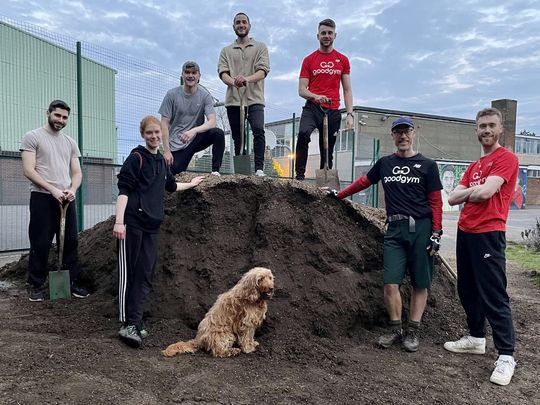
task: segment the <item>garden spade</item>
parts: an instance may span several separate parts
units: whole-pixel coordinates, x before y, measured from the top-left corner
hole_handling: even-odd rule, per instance
[[[60,202],[60,224],[57,243],[58,247],[58,256],[57,271],[49,271],[49,294],[51,300],[60,299],[69,299],[71,296],[71,287],[69,270],[63,270],[63,256],[65,236],[66,214],[69,205],[69,201]]]
[[[250,156],[245,151],[246,138],[245,134],[247,114],[246,115],[245,97],[247,89],[246,87],[241,95],[239,88],[238,90],[240,97],[240,155],[234,156],[233,160],[234,164],[234,170],[235,174],[252,175]]]
[[[337,170],[328,168],[329,156],[328,123],[328,112],[329,108],[324,108],[319,106],[324,113],[323,120],[323,148],[324,150],[320,152],[325,154],[324,168],[316,170],[316,187],[328,187],[329,189],[340,190],[340,183]]]

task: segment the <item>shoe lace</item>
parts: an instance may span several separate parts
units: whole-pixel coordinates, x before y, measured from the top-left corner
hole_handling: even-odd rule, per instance
[[[494,363],[495,367],[495,372],[502,374],[510,373],[511,367],[515,365],[511,360],[503,359],[499,359]]]

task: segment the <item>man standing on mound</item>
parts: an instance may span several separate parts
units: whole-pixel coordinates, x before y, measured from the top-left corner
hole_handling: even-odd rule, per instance
[[[417,351],[419,346],[419,328],[432,280],[433,262],[433,255],[439,250],[442,231],[442,213],[441,184],[436,163],[413,150],[413,144],[415,137],[415,127],[411,117],[400,117],[393,122],[391,131],[397,150],[394,154],[379,159],[368,173],[340,192],[331,191],[330,196],[342,199],[381,181],[384,188],[388,227],[384,239],[384,299],[389,317],[389,331],[378,339],[378,345],[384,349],[400,342],[405,350],[411,352]],[[410,274],[412,289],[407,335],[403,337],[402,320],[402,302],[399,288],[408,269]]]
[[[499,385],[508,385],[511,381],[516,363],[513,356],[515,344],[515,336],[507,288],[505,251],[506,245],[505,231],[510,204],[517,178],[519,163],[516,155],[500,145],[499,140],[504,131],[501,112],[494,108],[487,108],[477,112],[476,123],[476,133],[485,155],[468,167],[459,184],[449,197],[449,205],[464,204],[458,223],[456,250],[458,281],[458,293],[466,315],[470,335],[463,337],[457,341],[444,343],[444,349],[457,353],[485,354],[485,324],[486,318],[492,327],[494,344],[499,354],[490,381]]]
[[[247,152],[242,150],[241,131],[244,122],[240,122],[240,109],[243,104],[247,109],[246,118],[252,129],[255,172],[255,176],[264,177],[264,154],[266,146],[264,126],[264,112],[265,104],[264,85],[265,79],[270,71],[269,53],[266,45],[249,36],[251,25],[249,17],[244,12],[238,12],[233,19],[233,29],[237,37],[234,42],[221,50],[218,65],[218,74],[223,83],[227,85],[225,105],[234,144],[235,156],[241,155]]]
[[[303,59],[299,79],[299,95],[306,100],[302,113],[300,121],[298,139],[296,147],[296,180],[305,180],[305,173],[308,157],[309,144],[311,140],[311,135],[316,127],[319,133],[320,163],[320,169],[324,168],[326,157],[324,152],[323,135],[323,126],[325,111],[328,117],[328,168],[333,168],[333,152],[341,122],[340,103],[340,84],[343,88],[344,103],[346,110],[346,121],[347,129],[353,129],[353,97],[350,76],[350,63],[348,57],[333,48],[334,41],[337,35],[335,22],[331,19],[326,19],[319,22],[317,37],[319,44],[319,48]]]

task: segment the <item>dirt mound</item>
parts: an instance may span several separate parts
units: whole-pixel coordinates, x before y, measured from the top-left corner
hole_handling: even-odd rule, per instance
[[[295,181],[229,176],[218,178],[210,176],[198,188],[167,196],[166,217],[161,229],[159,256],[154,281],[154,290],[150,296],[146,311],[147,323],[154,324],[160,344],[165,344],[172,339],[192,337],[199,322],[220,293],[232,287],[246,271],[255,266],[272,268],[276,279],[276,292],[260,337],[274,353],[287,353],[293,345],[301,352],[316,342],[335,345],[340,339],[354,337],[383,324],[386,318],[382,296],[382,250],[384,215],[383,211],[331,199],[315,187]],[[115,219],[111,218],[80,234],[80,260],[83,273],[82,282],[95,292],[94,302],[103,316],[114,319],[116,315],[116,245],[111,230]],[[456,301],[453,284],[446,276],[436,275],[426,316],[434,319],[428,323],[429,332],[436,336],[440,331],[449,329],[444,300]],[[22,261],[8,271],[23,274],[27,265]],[[171,336],[171,324],[178,336]],[[408,296],[408,289],[404,288],[405,302]],[[158,332],[164,328],[163,336]]]

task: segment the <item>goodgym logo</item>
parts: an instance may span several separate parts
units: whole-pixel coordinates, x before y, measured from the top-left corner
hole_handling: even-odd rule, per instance
[[[320,74],[340,75],[342,70],[338,69],[334,69],[335,64],[331,61],[321,61],[320,63],[320,67],[316,69],[313,70],[312,73],[314,76]],[[336,60],[336,63],[339,63],[339,60]]]
[[[383,179],[384,183],[395,182],[406,184],[412,183],[415,184],[420,184],[420,178],[418,177],[409,176],[410,172],[410,166],[394,166],[392,169],[392,176],[385,176]]]

